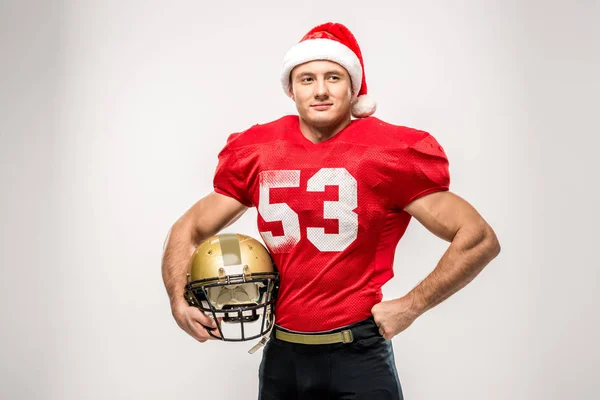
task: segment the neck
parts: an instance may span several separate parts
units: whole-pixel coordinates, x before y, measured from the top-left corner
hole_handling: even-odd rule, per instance
[[[317,143],[325,141],[331,138],[337,134],[345,128],[351,123],[351,116],[349,113],[348,116],[339,121],[327,126],[319,126],[311,125],[305,121],[301,116],[300,119],[300,129],[303,135],[309,140],[314,143]]]

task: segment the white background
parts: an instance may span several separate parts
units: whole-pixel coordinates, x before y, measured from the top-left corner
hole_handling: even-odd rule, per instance
[[[312,27],[329,20],[343,22],[354,32],[363,50],[369,91],[380,103],[376,116],[389,122],[430,131],[445,148],[451,163],[452,190],[472,203],[496,230],[503,252],[467,287],[417,320],[410,328],[393,339],[398,370],[406,399],[597,399],[600,364],[599,263],[596,254],[599,195],[597,162],[600,52],[600,7],[598,1],[395,1],[379,2],[317,1],[289,2],[73,1],[2,1],[0,8],[0,227],[1,264],[0,397],[4,399],[173,399],[177,398],[256,399],[259,354],[246,354],[251,344],[198,343],[179,329],[172,318],[160,273],[162,246],[168,227],[192,204],[210,191],[218,154],[229,134],[297,111],[279,86],[279,69],[284,53]],[[395,263],[396,277],[383,288],[386,300],[404,295],[433,269],[448,245],[413,221],[399,246]],[[231,230],[259,237],[255,227],[256,210],[250,210]]]

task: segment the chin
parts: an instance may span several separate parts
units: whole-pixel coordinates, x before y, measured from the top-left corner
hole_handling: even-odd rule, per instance
[[[339,121],[340,117],[339,115],[335,115],[333,114],[320,112],[315,115],[314,113],[308,113],[308,115],[304,115],[303,118],[304,120],[314,126],[319,127],[327,127],[335,124]]]
[[[317,127],[321,128],[325,128],[336,124],[336,120],[332,118],[305,118],[305,121],[311,125]]]

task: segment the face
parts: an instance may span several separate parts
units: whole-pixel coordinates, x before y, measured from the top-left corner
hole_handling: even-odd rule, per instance
[[[322,60],[308,62],[297,66],[291,71],[291,94],[301,118],[309,124],[319,128],[334,126],[344,120],[350,119],[352,102],[351,79],[346,69],[334,62]]]

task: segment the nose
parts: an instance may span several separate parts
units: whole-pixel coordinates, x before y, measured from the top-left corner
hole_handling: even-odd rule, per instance
[[[318,79],[316,84],[315,87],[315,98],[318,99],[323,99],[328,97],[328,88],[325,79]]]

